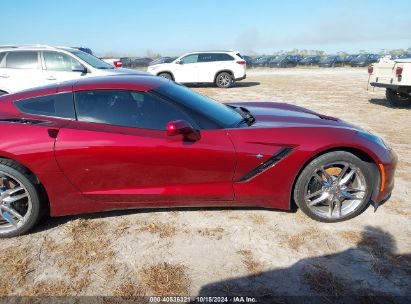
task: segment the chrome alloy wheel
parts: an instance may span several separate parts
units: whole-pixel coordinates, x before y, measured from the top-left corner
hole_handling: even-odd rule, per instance
[[[366,198],[367,186],[365,177],[359,168],[352,164],[347,162],[330,163],[315,169],[305,189],[305,194],[304,199],[309,209],[319,217],[331,219],[338,219],[347,216],[355,211],[363,203]]]
[[[0,233],[8,233],[18,229],[28,221],[32,211],[32,201],[29,193],[22,183],[14,177],[0,170]]]
[[[231,83],[231,79],[229,75],[227,74],[221,74],[223,75],[219,75],[217,80],[219,85],[219,86],[224,87],[226,87],[230,85]]]

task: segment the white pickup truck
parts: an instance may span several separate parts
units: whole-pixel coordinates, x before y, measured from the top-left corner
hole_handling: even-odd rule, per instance
[[[368,69],[370,75],[369,82],[371,86],[376,87],[386,88],[386,97],[388,101],[392,106],[401,107],[411,106],[411,59],[398,59],[396,60],[391,60],[381,61],[370,66]]]

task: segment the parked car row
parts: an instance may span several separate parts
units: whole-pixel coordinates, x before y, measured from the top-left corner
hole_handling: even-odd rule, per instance
[[[373,63],[378,62],[380,56],[376,54],[358,54],[354,55],[350,55],[346,57],[337,56],[337,55],[322,57],[318,55],[312,55],[304,57],[300,55],[289,55],[267,56],[256,57],[254,58],[247,56],[247,67],[268,67],[272,68],[277,67],[283,68],[292,67],[296,67],[297,65],[308,66],[318,65],[322,67],[327,67],[350,66],[354,67],[361,66],[367,66]]]

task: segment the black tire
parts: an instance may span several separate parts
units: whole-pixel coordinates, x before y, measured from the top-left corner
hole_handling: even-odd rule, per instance
[[[0,96],[8,94],[7,92],[3,91],[0,90]]]
[[[215,83],[219,88],[230,88],[234,82],[233,77],[230,73],[226,72],[221,72],[216,76]]]
[[[404,94],[397,93],[396,91],[390,89],[386,89],[386,98],[389,103],[393,106],[396,107],[407,107],[411,105],[411,97]]]
[[[317,221],[330,223],[344,221],[352,218],[360,214],[369,204],[372,193],[373,186],[372,169],[372,165],[363,161],[351,153],[343,151],[334,151],[321,155],[313,160],[303,169],[298,178],[294,188],[293,194],[294,200],[298,207],[307,215],[311,218]],[[306,190],[307,187],[310,182],[314,172],[323,166],[335,162],[343,162],[351,164],[361,171],[365,181],[366,189],[361,202],[349,213],[335,218],[331,218],[318,215],[310,209],[305,200]]]
[[[173,78],[171,74],[166,72],[158,74],[158,76],[169,80],[173,80]]]
[[[30,197],[31,201],[31,210],[30,214],[25,222],[18,228],[8,232],[4,232],[0,228],[0,238],[12,237],[24,234],[28,231],[35,226],[45,212],[45,208],[42,208],[42,201],[43,197],[41,189],[35,177],[34,177],[22,166],[9,159],[0,159],[0,173],[6,174],[10,176],[24,186]]]

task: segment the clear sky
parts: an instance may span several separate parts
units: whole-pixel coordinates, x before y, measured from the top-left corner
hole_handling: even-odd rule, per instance
[[[166,55],[177,55],[187,51],[213,49],[237,49],[244,53],[268,53],[296,48],[303,49],[322,49],[329,53],[340,51],[355,52],[362,50],[378,52],[382,49],[403,48],[411,48],[411,0],[253,0],[168,0],[120,0],[112,1],[82,0],[59,1],[45,0],[15,0],[1,1],[0,12],[0,44],[42,44],[89,47],[98,54],[145,55],[150,51]]]

